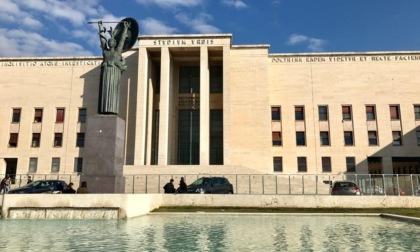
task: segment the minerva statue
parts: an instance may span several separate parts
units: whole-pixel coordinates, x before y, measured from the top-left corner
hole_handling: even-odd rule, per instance
[[[120,81],[122,73],[128,68],[122,53],[130,49],[134,44],[137,38],[138,32],[138,25],[135,19],[129,18],[125,18],[114,28],[109,30],[110,37],[107,41],[106,34],[106,29],[103,25],[102,21],[98,21],[99,31],[99,35],[103,56],[103,61],[101,65],[101,71],[99,89],[98,112],[100,114],[110,114],[116,115],[119,111],[120,87]]]

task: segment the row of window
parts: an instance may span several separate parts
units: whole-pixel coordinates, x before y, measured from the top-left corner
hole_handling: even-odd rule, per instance
[[[378,146],[379,144],[378,136],[377,131],[368,131],[368,142],[369,146]],[[354,146],[354,136],[353,131],[344,131],[344,146]],[[320,131],[320,146],[330,146],[330,135],[328,131]],[[282,132],[278,131],[274,131],[272,134],[272,146],[282,146]],[[402,146],[403,144],[402,139],[402,135],[401,131],[392,131],[393,142],[392,143],[393,146]],[[297,131],[296,134],[296,146],[306,146],[306,137],[304,131]],[[420,146],[420,131],[416,131],[417,146]]]
[[[37,172],[38,164],[38,158],[32,157],[29,160],[29,164],[28,173],[35,173]],[[54,157],[52,158],[51,167],[51,172],[56,173],[60,172],[60,165],[61,159],[58,157]],[[74,162],[74,172],[76,172],[81,173],[83,168],[83,158],[79,157],[75,157]]]
[[[8,147],[14,148],[18,147],[18,143],[19,133],[10,133],[10,135]],[[54,133],[53,147],[62,147],[63,143],[63,133]],[[33,133],[32,136],[31,147],[40,147],[41,143],[41,133]],[[77,133],[76,142],[76,147],[84,147],[85,137],[85,133]]]
[[[307,172],[307,161],[306,157],[297,157],[297,172]],[[276,156],[277,157],[273,157],[273,170],[276,172],[283,172],[283,161],[282,157]],[[346,157],[346,171],[349,172],[356,172],[356,164],[355,157]],[[322,162],[322,172],[332,172],[331,157],[323,157],[321,158]]]
[[[318,115],[319,121],[327,121],[329,117],[328,106],[322,105],[318,105]],[[371,121],[376,119],[376,110],[375,105],[365,105],[366,115],[366,120]],[[348,121],[352,121],[352,107],[349,105],[342,105],[342,120]],[[390,115],[390,120],[400,120],[400,109],[399,105],[389,105]],[[281,106],[271,106],[271,115],[272,121],[281,121]],[[295,121],[301,121],[305,120],[305,110],[304,106],[295,106]],[[420,105],[414,105],[414,115],[416,120],[420,120]]]
[[[19,123],[21,119],[22,108],[13,108],[12,111],[12,123]],[[37,123],[41,123],[43,120],[43,112],[44,114],[43,108],[35,108],[34,111],[34,115],[33,122]],[[57,108],[56,111],[56,123],[62,123],[64,122],[65,114],[65,109],[63,108]],[[86,121],[87,112],[86,108],[79,108],[78,117],[78,122],[83,123],[87,122]]]

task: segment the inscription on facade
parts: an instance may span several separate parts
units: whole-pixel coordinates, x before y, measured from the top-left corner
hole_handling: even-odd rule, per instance
[[[101,64],[101,63],[100,59],[96,61],[93,60],[89,61],[0,61],[0,67],[52,67],[73,66],[96,66]]]
[[[292,63],[315,62],[364,62],[369,61],[373,62],[388,61],[420,61],[420,55],[368,55],[364,56],[321,56],[291,57],[287,56],[283,57],[276,57],[272,58],[272,63]]]
[[[191,96],[182,96],[178,97],[178,107],[181,109],[199,109],[200,107],[200,98],[197,96],[193,95]]]
[[[213,39],[174,39],[172,40],[168,39],[166,40],[155,40],[153,41],[153,45],[158,45],[156,46],[163,45],[168,45],[166,46],[175,45],[213,45],[214,41]]]

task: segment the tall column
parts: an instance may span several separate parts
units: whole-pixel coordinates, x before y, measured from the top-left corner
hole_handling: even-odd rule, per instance
[[[139,62],[138,73],[137,96],[136,119],[135,149],[134,158],[134,165],[146,165],[146,133],[147,127],[146,123],[147,113],[147,108],[148,84],[150,77],[149,63],[149,59],[147,51],[145,47],[139,47]]]
[[[171,88],[170,87],[170,68],[171,62],[169,48],[165,47],[162,47],[161,52],[161,74],[160,81],[161,79],[160,88],[160,97],[159,108],[160,112],[159,125],[159,138],[158,165],[168,165],[169,155],[168,141],[169,139],[169,124]]]
[[[210,118],[209,103],[210,105],[209,97],[210,93],[209,80],[209,73],[208,48],[203,46],[204,47],[200,47],[200,165],[209,165],[209,153],[210,145],[209,141],[210,129]]]

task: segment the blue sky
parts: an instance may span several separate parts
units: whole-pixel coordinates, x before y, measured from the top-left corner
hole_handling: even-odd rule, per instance
[[[270,53],[340,52],[395,51],[420,51],[420,0],[414,0],[0,0],[0,57],[71,56],[90,56],[101,55],[96,25],[89,25],[87,21],[119,21],[126,17],[133,17],[139,22],[141,34],[182,34],[229,33],[233,35],[233,45],[270,44]]]

